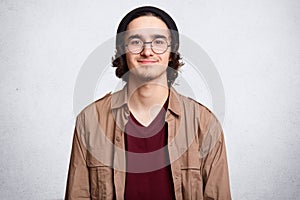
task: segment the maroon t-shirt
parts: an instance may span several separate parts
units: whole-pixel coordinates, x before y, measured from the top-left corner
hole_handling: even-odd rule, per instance
[[[126,156],[127,160],[127,168],[125,190],[125,200],[171,200],[175,199],[173,183],[167,148],[167,124],[165,121],[165,110],[167,106],[167,101],[162,109],[148,127],[143,126],[136,120],[132,114],[130,114],[128,122],[125,128],[125,144],[127,152]]]

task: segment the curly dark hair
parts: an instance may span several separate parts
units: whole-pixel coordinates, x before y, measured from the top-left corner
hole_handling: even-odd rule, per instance
[[[141,8],[138,8],[132,11],[124,17],[120,24],[118,29],[118,33],[116,37],[116,51],[115,55],[112,59],[112,67],[116,67],[115,73],[117,77],[122,78],[123,81],[128,82],[128,73],[129,69],[127,64],[126,57],[125,53],[124,34],[119,34],[123,31],[127,31],[127,26],[132,20],[141,16],[153,16],[157,17],[165,22],[171,32],[171,48],[170,57],[167,70],[167,79],[169,88],[173,84],[178,75],[178,71],[180,67],[184,64],[182,61],[182,57],[178,51],[179,45],[179,37],[175,23],[170,16],[163,11],[159,9],[151,10],[155,7],[143,7],[148,9],[137,12],[133,12]],[[170,25],[170,19],[174,23]],[[174,29],[172,25],[176,27]],[[163,12],[163,14],[159,12]],[[150,8],[150,12],[149,9]]]

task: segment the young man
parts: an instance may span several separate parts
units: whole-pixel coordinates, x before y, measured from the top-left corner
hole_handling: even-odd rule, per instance
[[[155,7],[145,6],[136,9],[127,14],[121,21],[117,31],[116,46],[117,51],[112,65],[116,68],[116,75],[121,78],[127,83],[123,89],[113,94],[109,94],[85,108],[77,117],[72,150],[67,184],[66,199],[123,199],[130,200],[147,199],[151,200],[186,199],[219,199],[226,200],[231,199],[230,192],[228,170],[224,138],[221,126],[214,115],[207,108],[193,100],[177,93],[172,85],[178,74],[177,69],[183,65],[178,52],[179,38],[176,25],[172,18],[165,12]]]

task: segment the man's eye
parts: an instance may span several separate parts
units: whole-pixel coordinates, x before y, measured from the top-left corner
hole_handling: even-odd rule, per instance
[[[166,41],[161,39],[157,39],[153,41],[153,44],[156,45],[163,45],[167,42]]]
[[[134,39],[130,41],[129,44],[132,45],[137,46],[142,45],[142,41],[137,39]]]

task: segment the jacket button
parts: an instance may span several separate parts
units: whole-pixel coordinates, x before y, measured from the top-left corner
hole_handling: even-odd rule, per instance
[[[120,136],[116,137],[116,141],[119,142],[120,142],[120,137],[118,137]]]

